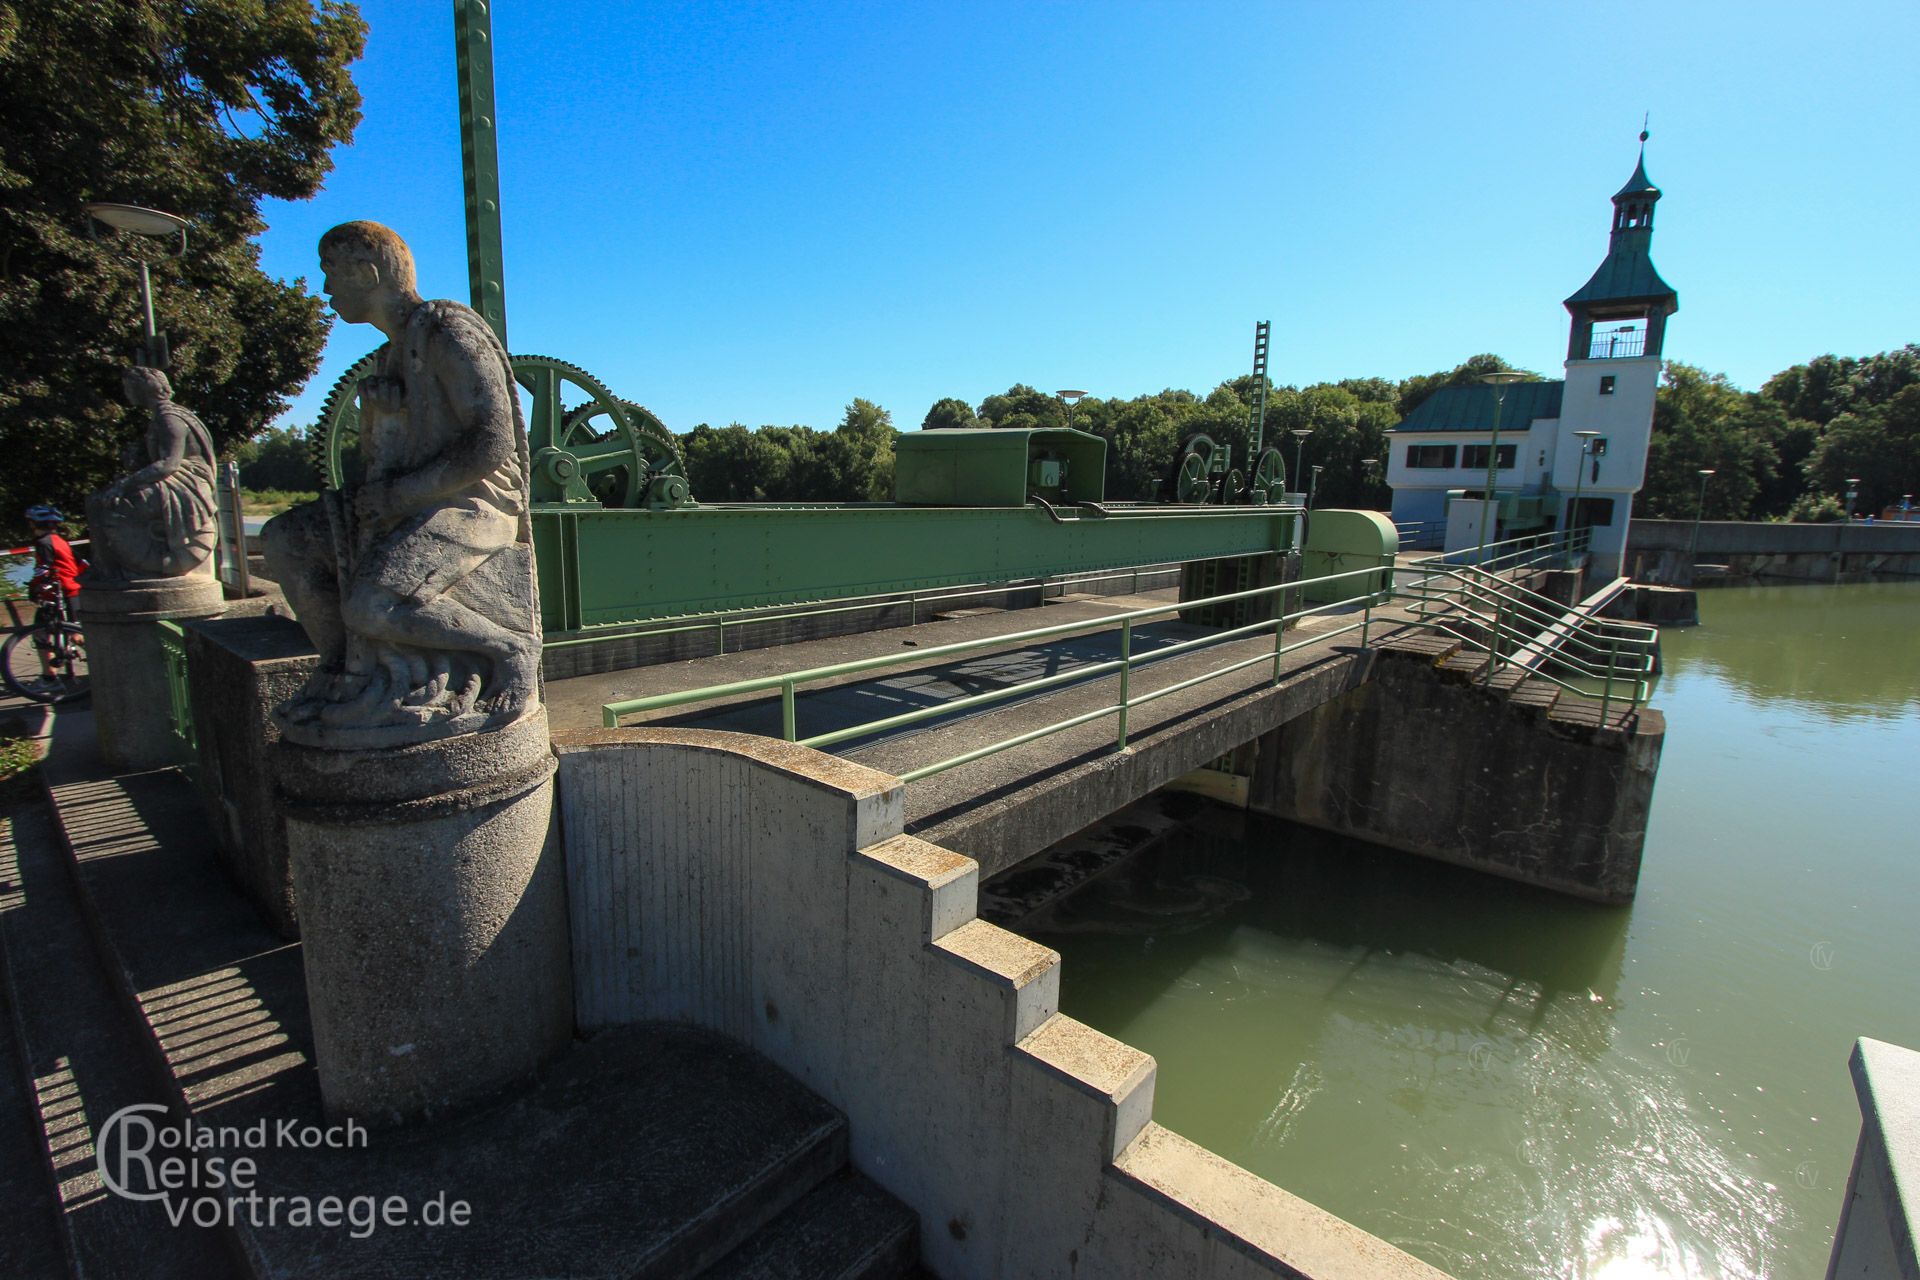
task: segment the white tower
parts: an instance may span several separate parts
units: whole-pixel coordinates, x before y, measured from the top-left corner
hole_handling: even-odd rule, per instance
[[[1640,160],[1630,180],[1615,196],[1609,253],[1586,284],[1564,302],[1572,318],[1561,410],[1554,444],[1551,484],[1561,494],[1560,528],[1591,528],[1594,577],[1607,579],[1619,573],[1634,495],[1643,484],[1667,318],[1679,309],[1677,293],[1660,277],[1649,255],[1654,212],[1662,193],[1645,175],[1644,149],[1648,134],[1642,131]],[[1599,432],[1583,456],[1578,430]]]

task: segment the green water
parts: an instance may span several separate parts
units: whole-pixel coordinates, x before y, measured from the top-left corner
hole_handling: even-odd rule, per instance
[[[1070,901],[1035,933],[1065,953],[1064,1010],[1158,1057],[1156,1120],[1460,1277],[1793,1277],[1822,1275],[1859,1125],[1845,1059],[1860,1034],[1920,1047],[1920,827],[1920,584],[1733,590],[1702,593],[1703,626],[1663,634],[1667,670],[1653,699],[1670,717],[1637,901],[1629,908],[1603,908],[1224,809]]]

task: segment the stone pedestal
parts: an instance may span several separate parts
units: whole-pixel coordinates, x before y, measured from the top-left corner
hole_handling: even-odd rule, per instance
[[[319,1078],[328,1113],[374,1126],[428,1118],[523,1080],[570,1041],[573,1025],[567,906],[562,855],[553,824],[553,759],[544,708],[502,727],[405,747],[351,751],[316,749],[281,740],[275,764],[287,802],[287,841],[301,928]]]
[[[85,582],[76,602],[86,641],[92,704],[100,753],[110,768],[118,772],[143,771],[177,764],[179,753],[173,734],[172,711],[157,622],[208,618],[222,613],[225,606],[221,588],[209,564],[204,571],[172,578]]]

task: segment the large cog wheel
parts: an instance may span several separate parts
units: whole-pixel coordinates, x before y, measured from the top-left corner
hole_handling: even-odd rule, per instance
[[[533,500],[538,503],[596,503],[613,507],[676,506],[689,500],[684,463],[676,436],[642,406],[619,398],[583,368],[540,354],[510,356],[515,380],[531,399],[528,429]],[[339,488],[354,466],[360,423],[357,394],[359,381],[377,371],[384,347],[355,362],[330,389],[308,447],[322,487]],[[569,389],[586,397],[569,409],[566,404]]]

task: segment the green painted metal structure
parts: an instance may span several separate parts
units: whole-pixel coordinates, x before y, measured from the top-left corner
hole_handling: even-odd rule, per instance
[[[979,428],[926,430],[904,434],[895,441],[895,500],[901,504],[979,507],[1025,505],[1033,495],[1049,502],[1101,502],[1105,492],[1106,441],[1096,435],[1064,428],[1021,429]]]
[[[1313,604],[1331,603],[1344,592],[1391,590],[1392,569],[1398,550],[1398,534],[1387,514],[1362,510],[1322,509],[1312,512],[1301,563],[1301,578],[1309,584],[1302,588],[1302,598]],[[1380,574],[1366,580],[1327,585],[1327,577],[1372,565],[1385,566]]]
[[[1051,511],[1035,506],[977,507],[728,504],[655,511],[587,507],[535,509],[534,534],[544,630],[551,636],[690,614],[996,582],[1013,582],[1143,564],[1284,552],[1292,547],[1296,514],[1291,508],[1127,508]]]

